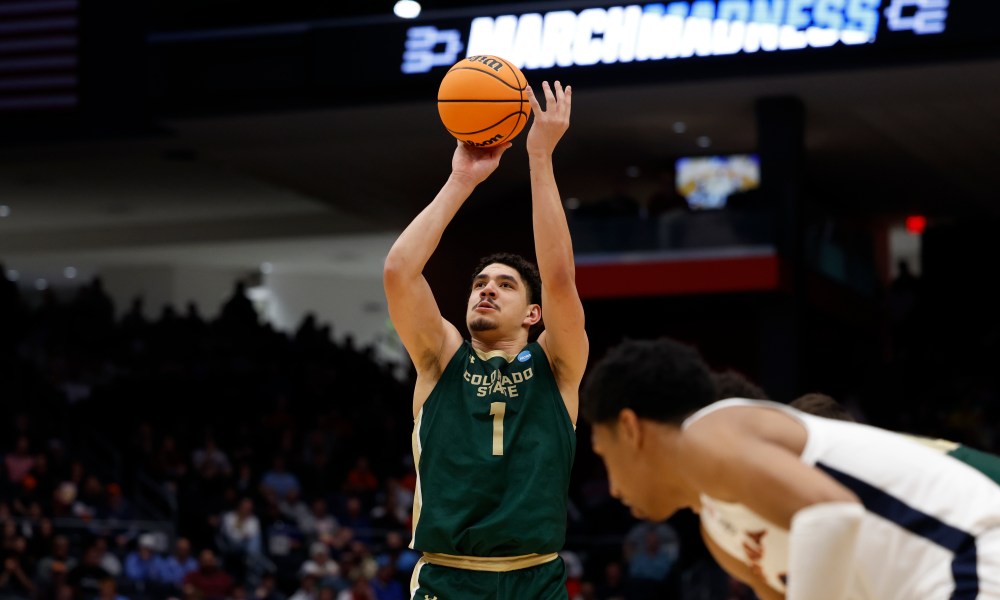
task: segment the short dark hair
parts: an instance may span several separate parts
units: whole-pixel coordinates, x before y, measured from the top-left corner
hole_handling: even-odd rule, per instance
[[[792,401],[789,405],[797,409],[807,413],[822,417],[845,421],[856,422],[858,421],[845,407],[832,397],[828,395],[820,393],[809,393],[799,397]]]
[[[583,416],[591,423],[609,423],[615,419],[624,408],[632,409],[639,417],[679,426],[686,417],[715,400],[715,387],[708,368],[696,348],[666,337],[653,340],[626,340],[610,350],[592,369],[588,376],[581,394]]]
[[[712,372],[711,376],[716,389],[716,399],[721,400],[731,398],[741,398],[759,400],[766,400],[770,399],[763,389],[741,373],[733,369],[724,369],[726,370]]]
[[[537,266],[518,254],[500,252],[484,257],[480,260],[472,274],[472,282],[490,264],[501,264],[511,267],[517,271],[525,286],[527,294],[528,304],[541,304],[541,280]]]

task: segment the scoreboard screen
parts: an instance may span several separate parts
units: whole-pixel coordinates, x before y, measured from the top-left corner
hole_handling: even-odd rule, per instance
[[[702,65],[711,64],[710,58],[743,57],[746,64],[758,55],[834,53],[853,48],[854,52],[842,56],[872,56],[888,50],[931,48],[959,40],[975,42],[979,27],[984,38],[990,33],[979,19],[998,10],[980,3],[939,0],[696,0],[488,14],[461,20],[431,20],[408,27],[401,45],[399,67],[402,74],[417,74],[452,65],[462,57],[487,54],[503,56],[522,69],[577,68],[635,63],[683,62],[699,58]]]
[[[0,0],[0,112],[73,110],[79,102],[78,50],[79,44],[78,0]]]

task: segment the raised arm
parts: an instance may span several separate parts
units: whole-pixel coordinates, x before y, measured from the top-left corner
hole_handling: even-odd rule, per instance
[[[554,175],[552,156],[557,144],[569,126],[572,90],[556,81],[552,87],[545,81],[542,86],[546,102],[544,112],[530,87],[527,94],[535,117],[526,141],[529,157],[535,251],[542,283],[543,318],[545,329],[539,340],[549,357],[568,411],[575,423],[578,407],[578,387],[584,373],[589,350],[583,307],[575,284],[575,267],[571,236]]]
[[[428,206],[424,208],[402,233],[390,249],[384,265],[383,280],[390,317],[418,373],[418,379],[436,381],[444,365],[461,343],[461,335],[453,325],[442,318],[441,313],[423,273],[426,264],[437,247],[446,227],[477,185],[487,178],[496,168],[502,154],[511,144],[489,149],[473,149],[459,142],[452,161],[452,172],[446,183]]]

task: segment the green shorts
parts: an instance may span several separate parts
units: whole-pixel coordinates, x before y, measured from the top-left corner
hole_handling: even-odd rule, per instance
[[[427,563],[423,558],[415,566],[411,579],[410,594],[411,600],[566,600],[568,596],[566,585],[566,569],[562,558],[557,559],[543,564],[513,571],[497,572],[462,569]]]

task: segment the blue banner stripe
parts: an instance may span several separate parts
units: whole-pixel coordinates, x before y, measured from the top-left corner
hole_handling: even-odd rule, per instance
[[[861,480],[821,463],[816,463],[818,467],[857,495],[867,510],[884,518],[915,534],[935,543],[955,554],[951,564],[955,588],[950,600],[974,600],[978,597],[979,585],[977,570],[977,557],[975,536],[945,523],[908,505],[899,499]]]

